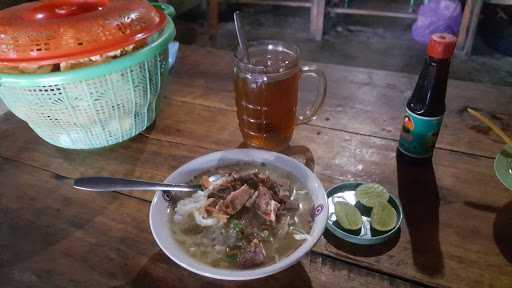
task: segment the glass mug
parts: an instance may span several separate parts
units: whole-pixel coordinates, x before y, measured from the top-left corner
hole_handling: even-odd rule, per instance
[[[234,85],[236,97],[237,116],[241,133],[246,144],[252,147],[278,151],[287,148],[291,140],[295,126],[312,120],[321,106],[326,96],[326,79],[323,72],[315,68],[306,66],[302,67],[299,64],[299,49],[293,45],[278,41],[259,41],[250,43],[249,48],[249,63],[243,60],[240,49],[235,53],[234,74]],[[312,104],[298,113],[299,91],[300,78],[305,75],[314,77],[318,79],[318,93]]]

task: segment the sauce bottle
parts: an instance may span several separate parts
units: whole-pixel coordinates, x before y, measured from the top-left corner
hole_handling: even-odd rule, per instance
[[[414,90],[406,105],[406,112],[403,120],[398,150],[400,152],[409,158],[420,160],[422,159],[427,160],[432,157],[433,152],[442,123],[444,112],[445,114],[445,97],[449,71],[450,59],[453,54],[457,38],[450,34],[444,33],[432,34],[428,45],[425,63],[418,79]]]

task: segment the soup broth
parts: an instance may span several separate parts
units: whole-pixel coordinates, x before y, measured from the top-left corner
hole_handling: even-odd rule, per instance
[[[191,182],[195,184],[202,183],[205,191],[187,195],[188,197],[178,202],[177,207],[170,210],[170,224],[173,237],[188,254],[199,261],[217,268],[242,269],[271,265],[295,251],[308,238],[312,225],[311,213],[313,205],[311,196],[297,179],[279,169],[265,165],[242,165],[227,166],[198,175]],[[228,178],[237,180],[221,189],[211,184],[219,183]],[[211,175],[222,175],[221,180],[209,183],[204,183]],[[266,199],[263,195],[270,192],[272,198]],[[211,210],[211,203],[216,203],[216,208]],[[239,195],[245,196],[234,199]],[[242,201],[244,206],[239,208]]]

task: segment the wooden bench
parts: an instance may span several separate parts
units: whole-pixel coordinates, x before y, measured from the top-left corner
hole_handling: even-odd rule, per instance
[[[312,1],[304,0],[237,0],[237,3],[248,4],[254,4],[277,5],[295,7],[310,7],[310,33],[315,40],[321,40],[323,32],[323,28],[325,11],[325,0],[310,0]],[[218,30],[218,22],[219,0],[208,0],[209,8],[209,31],[210,39],[214,38]]]

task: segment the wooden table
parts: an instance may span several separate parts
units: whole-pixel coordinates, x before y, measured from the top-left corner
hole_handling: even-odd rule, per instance
[[[467,105],[478,108],[501,125],[508,133],[512,132],[512,89],[451,80],[448,89],[448,109],[432,165],[411,166],[394,159],[404,104],[417,78],[411,75],[332,65],[318,65],[328,74],[328,98],[317,120],[297,128],[291,148],[285,152],[306,163],[321,179],[327,188],[338,182],[355,179],[380,182],[401,200],[406,218],[399,237],[382,245],[371,247],[357,247],[337,239],[327,232],[310,253],[294,266],[271,277],[249,282],[229,282],[213,280],[190,273],[167,258],[153,240],[148,223],[148,207],[153,193],[139,192],[130,194],[85,192],[71,189],[71,177],[104,175],[160,181],[179,166],[196,157],[217,150],[238,147],[242,141],[237,125],[231,79],[231,53],[183,45],[169,88],[164,91],[160,113],[153,129],[124,143],[99,151],[67,151],[47,144],[33,133],[26,124],[9,113],[0,117],[0,287],[407,287],[512,287],[512,193],[498,182],[492,168],[494,155],[503,147],[498,138],[464,111]]]

